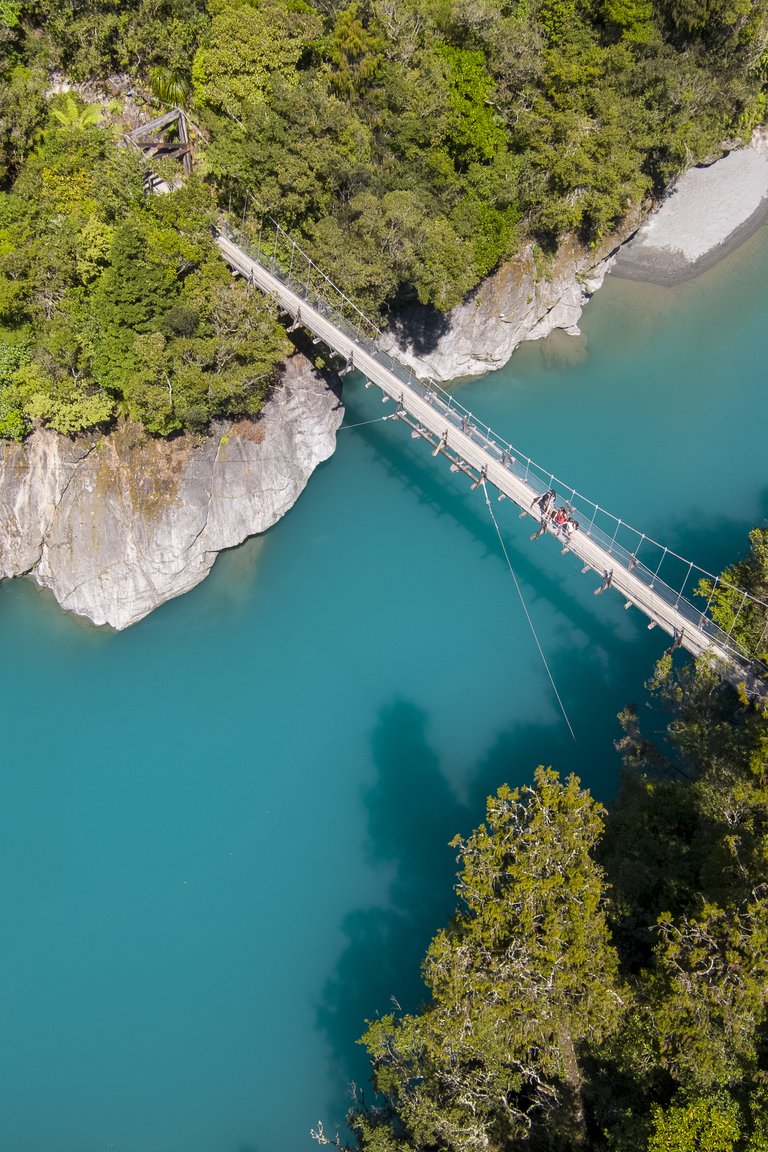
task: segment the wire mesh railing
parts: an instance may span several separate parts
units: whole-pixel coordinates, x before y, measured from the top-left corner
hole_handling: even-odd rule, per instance
[[[221,221],[220,231],[304,302],[311,306],[353,343],[363,349],[400,382],[437,410],[449,425],[460,430],[495,461],[526,484],[536,498],[553,488],[579,526],[578,530],[595,542],[618,565],[624,568],[689,625],[737,660],[755,661],[763,645],[768,624],[768,605],[654,540],[607,511],[523,453],[481,421],[434,380],[417,376],[411,367],[404,366],[381,347],[382,332],[343,291],[339,289],[289,235],[275,222],[243,220],[236,229]],[[766,610],[766,626],[756,644],[747,646],[732,635],[742,612],[749,603]],[[717,624],[709,613],[717,590],[725,590],[741,600],[728,630]]]

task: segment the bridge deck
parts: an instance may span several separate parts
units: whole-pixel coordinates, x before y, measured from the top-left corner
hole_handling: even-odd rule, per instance
[[[528,513],[541,489],[489,433],[468,422],[427,385],[412,376],[407,381],[391,367],[391,361],[363,333],[351,334],[328,316],[322,299],[312,303],[221,233],[215,239],[228,265],[278,301],[283,309],[348,362],[389,397],[432,444],[461,461]],[[727,665],[730,679],[755,683],[750,660],[708,616],[626,553],[594,538],[586,524],[573,534],[567,548],[604,581],[610,572],[610,586],[646,616],[695,656],[707,652]]]

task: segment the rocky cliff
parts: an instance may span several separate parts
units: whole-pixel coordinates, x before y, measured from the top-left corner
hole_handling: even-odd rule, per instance
[[[388,351],[419,374],[440,381],[483,374],[504,365],[521,341],[545,337],[558,327],[576,335],[583,306],[601,285],[618,248],[636,230],[640,215],[627,220],[620,231],[595,250],[585,249],[573,239],[566,240],[552,259],[537,258],[530,244],[515,259],[504,264],[472,293],[468,299],[452,311],[438,329],[431,327],[417,308],[386,335]]]
[[[303,357],[294,356],[258,420],[217,428],[215,434],[199,442],[187,436],[167,443],[148,439],[138,428],[126,425],[107,437],[71,440],[46,431],[36,431],[22,446],[0,442],[0,577],[27,575],[51,591],[63,608],[120,629],[138,621],[162,603],[192,588],[208,574],[218,552],[270,527],[294,504],[315,467],[332,454],[344,411],[336,395]]]
[[[109,437],[73,441],[39,430],[22,446],[0,443],[0,576],[28,575],[53,592],[63,607],[120,629],[140,619],[163,602],[190,589],[207,575],[218,552],[270,527],[291,507],[317,464],[331,455],[343,411],[335,395],[302,357],[295,356],[259,420],[221,429],[201,443],[185,437],[168,443],[148,440],[137,428],[123,427]],[[572,240],[563,244],[553,259],[537,259],[532,246],[497,271],[446,318],[414,310],[388,332],[388,348],[420,375],[443,381],[481,374],[505,364],[522,340],[542,338],[558,327],[575,334],[583,305],[600,286],[619,248],[642,221],[633,217],[601,248],[587,251]],[[698,188],[701,181],[722,183],[724,192],[717,204],[709,192],[705,199],[717,226],[703,219],[700,199],[686,197],[684,181],[662,210],[674,217],[662,235],[667,249],[696,245],[689,275],[737,242],[768,205],[768,166],[746,157],[756,184],[747,198],[732,196],[732,180],[724,179],[725,161],[687,177]],[[751,146],[764,153],[762,137]]]
[[[505,364],[521,341],[543,338],[558,328],[577,335],[582,309],[616,261],[617,273],[670,285],[698,274],[735,248],[768,217],[768,127],[755,130],[748,146],[738,148],[713,163],[687,171],[653,212],[650,205],[629,215],[618,230],[597,249],[585,249],[573,238],[567,239],[552,258],[544,259],[529,245],[516,258],[503,265],[446,317],[428,316],[423,309],[412,309],[387,334],[388,351],[419,374],[440,381],[483,374]]]

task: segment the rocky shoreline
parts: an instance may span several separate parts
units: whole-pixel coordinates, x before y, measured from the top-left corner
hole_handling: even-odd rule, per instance
[[[768,219],[768,134],[762,129],[755,132],[749,147],[734,150],[721,160],[707,167],[690,169],[682,176],[663,203],[619,252],[612,268],[613,274],[626,278],[643,280],[662,285],[673,286],[698,275],[734,251]]]
[[[451,312],[437,334],[423,333],[424,321],[416,309],[390,336],[388,350],[418,374],[440,382],[480,375],[503,366],[522,341],[542,339],[558,329],[578,336],[582,310],[610,271],[623,277],[648,280],[661,285],[673,285],[696,276],[732,252],[768,218],[768,128],[756,129],[748,146],[737,149],[708,166],[687,170],[656,210],[628,218],[614,235],[594,250],[585,249],[571,239],[563,244],[554,258],[538,268],[532,246],[495,272],[464,302]]]
[[[165,443],[150,439],[135,425],[123,425],[108,437],[83,437],[73,440],[39,429],[21,445],[0,443],[0,577],[27,576],[51,591],[62,608],[119,630],[137,622],[164,602],[191,589],[207,576],[219,552],[267,530],[292,507],[317,465],[332,455],[343,411],[338,395],[303,356],[296,355],[287,363],[284,376],[257,420],[221,426],[200,442],[185,436]]]
[[[298,352],[288,361],[283,378],[257,420],[219,427],[201,441],[186,436],[167,442],[152,440],[136,427],[124,425],[108,436],[71,439],[39,429],[21,445],[0,442],[0,577],[27,576],[51,591],[63,608],[119,630],[139,621],[162,603],[191,589],[208,575],[218,553],[268,529],[292,507],[316,466],[332,455],[343,412],[338,391]],[[590,251],[568,240],[551,261],[539,265],[532,246],[502,267],[446,318],[407,316],[389,335],[389,350],[420,375],[443,381],[483,374],[505,364],[521,341],[542,338],[558,328],[576,335],[582,310],[612,268],[619,275],[670,285],[697,274],[733,249],[768,216],[768,136],[758,131],[749,148],[738,149],[709,167],[690,170],[649,219],[631,218],[603,247]]]
[[[419,375],[442,383],[464,377],[479,376],[503,366],[522,342],[544,338],[557,328],[572,334],[579,334],[578,323],[585,304],[601,286],[618,249],[636,230],[640,218],[626,220],[621,230],[595,251],[587,250],[572,238],[563,243],[555,256],[542,267],[537,267],[537,258],[533,245],[527,245],[520,255],[502,266],[477,288],[470,297],[450,313],[440,332],[432,337],[420,335],[424,325],[415,308],[386,338],[387,351]]]

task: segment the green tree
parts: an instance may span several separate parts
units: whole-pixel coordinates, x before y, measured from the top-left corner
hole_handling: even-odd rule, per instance
[[[680,1084],[702,1090],[723,1088],[759,1067],[760,1049],[768,1002],[768,900],[759,891],[741,907],[725,909],[705,903],[696,916],[661,915],[658,928],[661,940],[657,950],[659,981],[652,990],[651,1004],[659,1039],[663,1064]]]
[[[353,1111],[350,1120],[363,1148],[476,1149],[507,1146],[546,1123],[550,1147],[575,1148],[585,1143],[583,1050],[615,1032],[622,1004],[615,956],[607,929],[602,872],[591,856],[602,827],[603,810],[572,776],[563,785],[552,771],[539,768],[534,787],[513,791],[505,787],[487,801],[487,821],[467,839],[456,838],[461,868],[457,890],[461,903],[452,925],[437,935],[427,955],[423,972],[433,1000],[420,1016],[385,1017],[370,1024],[363,1039],[373,1060],[375,1090],[383,1096],[384,1106]]]
[[[31,69],[23,64],[18,63],[5,69],[0,68],[0,186],[16,174],[30,151],[35,134],[41,129],[45,110],[45,79],[41,72]]]
[[[448,75],[450,117],[446,144],[458,165],[466,165],[469,161],[490,162],[505,143],[505,134],[494,116],[492,107],[493,81],[488,72],[484,53],[445,46],[440,51],[440,55],[447,65]]]
[[[615,938],[634,993],[634,1006],[614,1041],[599,1056],[593,1088],[598,1126],[614,1134],[618,1152],[635,1152],[647,1131],[652,1150],[722,1147],[745,1152],[760,1147],[766,1113],[761,1095],[766,1069],[765,1046],[768,1009],[768,711],[749,704],[704,660],[675,669],[669,656],[660,663],[650,684],[657,704],[670,712],[663,750],[643,735],[634,708],[623,713],[625,774],[609,825],[602,859],[613,887],[611,909]]]
[[[648,1145],[648,1152],[736,1152],[740,1131],[739,1108],[733,1100],[724,1095],[713,1098],[697,1098],[682,1102],[674,1102],[666,1109],[656,1106],[653,1111],[653,1130]]]
[[[163,65],[157,65],[149,71],[149,84],[153,94],[163,103],[177,107],[184,107],[188,100],[191,92],[191,80],[184,73]]]
[[[223,5],[212,21],[203,46],[195,57],[192,74],[196,101],[239,122],[262,100],[271,77],[277,73],[296,83],[296,67],[308,46],[320,31],[320,24],[309,8],[298,0],[294,3],[277,0],[264,0],[257,4],[235,2]]]
[[[100,108],[94,104],[85,104],[77,100],[70,94],[66,94],[56,107],[52,108],[50,114],[52,120],[66,131],[79,132],[100,124],[103,118],[103,114]]]
[[[325,52],[331,64],[330,84],[333,90],[343,98],[348,98],[354,94],[361,94],[373,84],[379,74],[383,60],[381,52],[383,45],[381,38],[365,26],[360,6],[356,1],[339,11],[332,32],[325,43]]]
[[[725,570],[717,583],[704,580],[699,585],[698,594],[707,598],[710,604],[712,618],[758,659],[768,665],[768,527],[757,527],[749,533],[750,551],[748,556]]]
[[[0,438],[21,441],[30,430],[30,422],[24,410],[19,389],[19,370],[29,364],[31,358],[28,346],[23,344],[15,345],[0,340]]]

